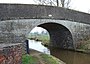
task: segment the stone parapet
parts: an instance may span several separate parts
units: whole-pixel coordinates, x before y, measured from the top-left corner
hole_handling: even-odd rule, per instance
[[[77,11],[71,9],[61,8],[63,7],[50,6],[38,5],[34,5],[30,4],[32,5],[28,4],[8,4],[2,3],[4,4],[0,3],[0,20],[4,20],[19,19],[60,19],[73,21],[78,22],[90,24],[90,14],[85,13]],[[48,16],[51,15],[51,17]]]

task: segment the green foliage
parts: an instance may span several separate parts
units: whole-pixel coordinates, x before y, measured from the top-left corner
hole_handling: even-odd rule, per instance
[[[44,54],[40,54],[37,56],[25,55],[22,56],[22,64],[40,64],[40,62],[45,62],[44,63],[45,64],[60,64],[59,60],[56,58],[50,55]],[[39,57],[39,58],[38,59],[38,57]],[[42,63],[41,63],[41,64],[42,64]]]
[[[43,59],[44,62],[45,60],[45,64],[60,64],[59,61],[56,61],[58,60],[53,57],[49,55],[43,54],[41,54],[41,56]]]
[[[39,60],[37,58],[29,55],[23,55],[22,58],[22,64],[37,64],[37,60]]]

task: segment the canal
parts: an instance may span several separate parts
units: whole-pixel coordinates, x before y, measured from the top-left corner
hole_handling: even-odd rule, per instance
[[[53,48],[51,47],[47,48],[42,45],[41,42],[32,40],[29,40],[29,48],[32,49],[33,49],[46,54],[50,54],[58,58],[67,64],[90,64],[90,54],[86,54],[78,52],[71,51],[67,50],[63,50],[58,48]]]

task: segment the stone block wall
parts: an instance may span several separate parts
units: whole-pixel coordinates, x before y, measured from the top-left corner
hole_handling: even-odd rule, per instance
[[[89,20],[90,22],[90,14],[85,13],[77,11],[64,8],[60,7],[53,6],[49,6],[35,5],[25,4],[27,5],[23,4],[7,4],[3,3],[5,4],[0,4],[0,20],[4,20],[17,19],[30,18],[28,19],[32,18],[36,19],[34,18],[38,19],[41,18],[39,19],[44,18],[45,19],[49,18],[53,19],[51,18],[56,19],[62,19],[73,20],[71,21],[75,20],[77,22],[87,23],[90,24]],[[47,16],[50,15],[51,13],[52,17]]]
[[[18,44],[0,44],[0,64],[22,64],[22,59],[21,61],[22,57],[22,44],[20,43],[16,43]]]

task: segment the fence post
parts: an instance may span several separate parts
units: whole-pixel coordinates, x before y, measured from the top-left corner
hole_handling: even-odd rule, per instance
[[[26,42],[26,51],[28,55],[29,53],[29,44],[28,40],[24,41]]]

